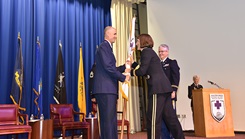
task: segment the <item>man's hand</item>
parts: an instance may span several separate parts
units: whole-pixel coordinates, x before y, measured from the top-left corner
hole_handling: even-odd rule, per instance
[[[130,73],[131,69],[130,68],[126,68],[124,74],[125,72],[124,76],[126,73]]]
[[[130,59],[128,57],[125,63],[126,68],[131,68],[131,64],[132,64]],[[130,67],[127,67],[128,66]]]
[[[131,64],[132,64],[129,58],[128,58],[125,63],[125,68],[126,66],[125,73],[130,73],[131,69]]]
[[[125,81],[125,82],[129,82],[130,80],[130,73],[122,73],[126,76]]]
[[[134,63],[133,54],[131,55],[129,55],[128,59],[130,60],[131,64]]]
[[[174,90],[171,94],[171,97],[172,99],[176,97],[176,92]]]

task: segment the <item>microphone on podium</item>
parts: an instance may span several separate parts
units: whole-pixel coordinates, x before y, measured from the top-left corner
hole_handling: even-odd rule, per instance
[[[212,84],[210,85],[215,85],[217,87],[221,89],[224,89],[218,85],[217,84],[213,82],[208,80],[208,83]]]
[[[211,81],[208,80],[208,84],[209,83],[213,85],[215,85],[215,83]]]

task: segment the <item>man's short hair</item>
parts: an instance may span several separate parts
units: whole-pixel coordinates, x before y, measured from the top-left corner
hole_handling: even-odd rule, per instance
[[[199,79],[199,76],[195,75],[193,76],[193,80],[198,79]]]
[[[107,31],[113,28],[112,26],[109,26],[105,27],[104,31],[104,35],[106,35]]]
[[[169,50],[169,46],[166,44],[162,44],[158,47],[161,48],[159,47],[167,48],[167,50]]]

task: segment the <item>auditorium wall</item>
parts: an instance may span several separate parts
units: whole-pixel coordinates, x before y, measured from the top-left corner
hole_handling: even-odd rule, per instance
[[[206,88],[217,88],[217,87],[208,83],[208,80],[213,81],[223,88],[230,89],[232,108],[233,121],[235,131],[245,131],[245,112],[243,108],[245,105],[245,53],[245,0],[239,0],[234,1],[230,0],[186,0],[182,1],[176,0],[147,0],[147,16],[148,32],[153,38],[155,42],[154,50],[157,52],[158,46],[163,43],[170,45],[170,58],[177,59],[180,69],[181,77],[178,94],[177,111],[178,114],[185,114],[187,118],[181,118],[180,121],[184,130],[193,130],[192,115],[190,105],[190,100],[187,96],[188,92],[187,88],[192,82],[193,75],[199,75],[201,78],[200,83]]]

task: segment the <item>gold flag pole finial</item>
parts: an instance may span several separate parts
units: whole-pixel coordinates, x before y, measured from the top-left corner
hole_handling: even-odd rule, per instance
[[[20,38],[20,32],[18,32],[18,38]]]
[[[37,37],[37,44],[41,45],[40,44],[40,40],[38,35]]]
[[[20,34],[20,32],[18,32],[18,38],[17,36],[18,42],[18,43],[21,49],[22,46]]]
[[[62,44],[60,39],[59,41],[59,45],[62,50]]]

